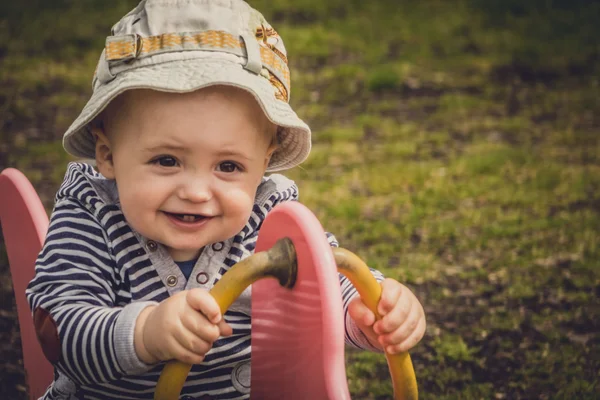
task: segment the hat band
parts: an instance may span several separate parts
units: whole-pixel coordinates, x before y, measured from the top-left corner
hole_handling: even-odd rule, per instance
[[[106,37],[105,58],[108,63],[126,62],[168,52],[192,51],[196,50],[222,51],[248,58],[249,53],[243,38],[223,31],[210,30],[201,32],[185,33],[168,33],[147,37],[143,37],[138,34],[131,34]],[[269,71],[269,80],[278,92],[277,98],[284,101],[289,102],[290,72],[285,59],[270,47],[263,45],[264,41],[258,40],[261,64]]]

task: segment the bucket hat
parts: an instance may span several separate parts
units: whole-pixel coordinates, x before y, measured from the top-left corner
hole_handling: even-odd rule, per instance
[[[241,0],[144,0],[114,25],[102,51],[93,79],[93,93],[80,114],[64,134],[63,145],[68,152],[77,157],[95,158],[95,144],[89,125],[115,97],[127,90],[142,88],[179,93],[189,92],[213,85],[228,85],[246,90],[254,96],[269,120],[279,126],[278,137],[279,146],[272,156],[267,171],[274,171],[292,168],[306,159],[311,147],[311,131],[307,124],[298,117],[289,104],[290,92],[290,74],[285,46],[282,39],[260,13]]]

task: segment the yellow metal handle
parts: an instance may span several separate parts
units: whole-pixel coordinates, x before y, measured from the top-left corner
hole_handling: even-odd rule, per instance
[[[333,248],[334,257],[338,267],[338,271],[347,277],[357,290],[363,302],[375,315],[378,320],[382,317],[377,313],[377,308],[382,292],[381,286],[372,275],[368,267],[358,256],[347,250],[340,248]],[[394,390],[394,400],[414,400],[418,399],[418,390],[416,377],[410,356],[407,352],[396,354],[386,354],[386,356]]]
[[[296,254],[292,242],[286,238],[280,240],[269,251],[256,253],[233,266],[210,291],[219,305],[223,314],[247,286],[258,280],[267,277],[276,277],[281,285],[289,288],[293,287],[297,274]],[[377,307],[381,294],[381,286],[375,279],[366,265],[359,257],[347,250],[334,247],[333,252],[340,273],[344,274],[356,288],[363,301],[375,314],[377,319],[381,318],[377,312]],[[398,354],[386,354],[389,369],[394,389],[394,400],[416,400],[418,396],[417,382],[410,355],[406,352]],[[165,366],[158,380],[154,400],[177,400],[192,366],[178,361],[170,361]]]
[[[259,252],[237,263],[226,273],[221,278],[209,292],[215,298],[223,314],[247,287],[259,279],[270,277],[278,279],[280,285],[289,288],[293,287],[297,276],[297,266],[295,250],[291,240],[287,238],[282,238],[269,251]],[[177,400],[189,373],[193,365],[174,360],[167,362],[158,380],[154,396],[154,400]]]

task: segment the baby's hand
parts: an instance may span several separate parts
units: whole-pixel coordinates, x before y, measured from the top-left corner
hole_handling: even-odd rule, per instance
[[[188,364],[197,364],[202,362],[206,353],[211,349],[213,343],[221,336],[228,336],[232,334],[232,330],[222,317],[219,307],[214,298],[205,290],[197,288],[180,292],[163,301],[158,305],[145,308],[140,314],[136,322],[134,342],[135,348],[139,358],[149,364],[167,360],[176,359]]]
[[[382,293],[378,306],[378,312],[383,318],[376,322],[374,314],[364,304],[359,297],[354,298],[349,306],[348,312],[373,345],[381,349],[385,349],[386,353],[394,354],[407,351],[418,343],[424,335],[426,323],[423,307],[412,292],[405,286],[393,279],[387,278],[381,283]]]

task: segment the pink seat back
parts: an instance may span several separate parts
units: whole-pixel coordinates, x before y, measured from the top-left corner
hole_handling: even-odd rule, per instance
[[[31,399],[37,399],[44,394],[53,377],[53,368],[44,355],[38,342],[33,323],[32,315],[26,300],[25,291],[29,282],[34,276],[34,269],[35,261],[42,247],[49,223],[48,217],[39,198],[32,185],[22,173],[15,169],[9,168],[2,171],[0,175],[0,221],[8,256],[15,295],[20,329],[26,378]]]
[[[293,290],[283,288],[273,279],[264,279],[252,285],[252,352],[251,397],[255,399],[286,399],[290,400],[309,399],[329,399],[342,400],[350,398],[347,383],[344,360],[344,324],[339,279],[332,252],[320,223],[311,211],[298,202],[287,202],[276,207],[269,213],[260,230],[256,251],[268,250],[279,238],[288,237],[293,241],[298,260],[298,276]]]

